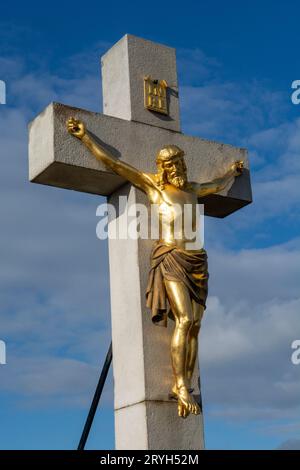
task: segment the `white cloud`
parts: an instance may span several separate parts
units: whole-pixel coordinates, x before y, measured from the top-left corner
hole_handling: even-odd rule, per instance
[[[223,251],[212,249],[209,253],[209,258],[210,268],[213,272],[211,276],[211,290],[213,295],[218,295],[226,305],[232,306],[242,301],[251,304],[251,302],[260,303],[276,299],[281,300],[291,300],[299,297],[300,261],[300,240],[294,240],[287,243],[266,248],[258,249]]]
[[[12,397],[18,398],[22,395],[24,405],[25,399],[27,407],[55,406],[56,407],[88,407],[94,394],[101,370],[102,364],[92,365],[84,361],[80,360],[51,356],[41,356],[34,358],[10,357],[10,364],[5,365],[6,369],[5,379],[1,385],[1,389],[11,394]],[[112,405],[111,382],[111,376],[107,385],[105,388],[101,402],[102,405]],[[15,373],[16,369],[19,371],[17,375]]]
[[[200,86],[185,86],[181,88],[182,106],[184,128],[188,133],[211,139],[221,140],[227,143],[244,146],[248,143],[248,137],[262,129],[278,123],[278,119],[285,108],[284,98],[281,92],[270,91],[265,86],[254,81],[247,83],[223,82],[221,78]]]
[[[68,403],[74,406],[87,404],[99,375],[110,338],[108,267],[107,246],[96,238],[96,208],[100,199],[92,196],[30,184],[28,180],[27,147],[27,122],[51,100],[65,101],[70,104],[100,110],[101,79],[86,71],[79,79],[80,71],[73,79],[69,79],[47,74],[42,70],[28,74],[22,60],[5,60],[0,62],[10,74],[8,105],[0,109],[0,151],[1,161],[0,184],[1,188],[0,213],[1,224],[0,239],[1,262],[0,269],[0,334],[7,344],[7,365],[1,369],[1,392],[15,393],[21,403],[30,402],[45,406]],[[99,75],[99,63],[94,66]],[[13,95],[15,107],[10,106]]]
[[[235,419],[275,420],[300,416],[300,405],[299,401],[300,387],[299,375],[300,369],[291,363],[291,345],[293,340],[300,337],[299,313],[300,309],[299,283],[300,277],[300,256],[299,241],[288,244],[260,250],[243,250],[239,252],[211,251],[210,256],[210,284],[213,295],[210,297],[200,336],[203,392],[206,406],[212,415]]]
[[[207,56],[202,50],[198,49],[180,48],[176,50],[179,81],[182,86],[207,83],[208,80],[214,80],[220,69],[221,65],[215,58]]]

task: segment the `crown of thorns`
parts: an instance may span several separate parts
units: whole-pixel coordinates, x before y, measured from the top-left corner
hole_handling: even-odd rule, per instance
[[[166,161],[171,160],[175,157],[179,157],[177,156],[183,157],[184,155],[184,151],[177,146],[175,145],[169,145],[164,147],[160,150],[159,151],[156,156],[156,163],[162,163]]]

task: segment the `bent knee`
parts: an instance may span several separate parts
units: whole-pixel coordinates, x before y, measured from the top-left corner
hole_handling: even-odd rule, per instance
[[[200,319],[195,321],[194,320],[192,327],[196,329],[198,329],[199,332],[201,325],[201,321]]]
[[[180,318],[178,323],[180,328],[186,329],[190,329],[192,325],[192,321],[189,317],[185,316],[181,318]]]
[[[197,336],[200,330],[201,324],[201,320],[197,320],[193,322],[190,328],[190,334],[194,335],[192,336]]]

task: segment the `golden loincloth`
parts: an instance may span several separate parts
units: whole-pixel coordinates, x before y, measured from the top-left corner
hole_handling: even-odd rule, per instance
[[[167,245],[162,242],[157,242],[152,249],[151,258],[151,268],[149,274],[149,278],[146,292],[147,306],[152,312],[152,321],[156,324],[162,326],[167,326],[167,317],[174,319],[169,304],[166,290],[164,280],[181,281],[186,285],[190,293],[192,299],[205,307],[208,288],[208,274],[207,255],[204,249],[191,252],[179,248],[175,245]]]

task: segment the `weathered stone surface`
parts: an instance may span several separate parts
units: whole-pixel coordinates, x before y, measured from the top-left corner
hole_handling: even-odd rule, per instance
[[[120,431],[116,437],[116,448],[119,450],[204,450],[203,423],[202,415],[196,416],[190,416],[185,420],[178,418],[175,403],[149,402],[138,403],[138,404],[121,409],[115,411],[115,426]]]
[[[121,39],[101,58],[102,70],[103,104],[103,112],[107,115],[128,120],[136,121],[180,132],[179,103],[175,49],[130,35],[126,35]],[[144,108],[144,78],[148,74],[154,79],[165,79],[169,86],[168,94],[169,110],[169,116],[151,112]]]
[[[70,116],[83,120],[90,132],[98,138],[101,144],[105,146],[116,156],[144,171],[155,172],[155,154],[163,146],[167,144],[176,144],[185,151],[189,180],[203,182],[223,174],[235,160],[244,160],[246,169],[243,175],[236,179],[232,187],[217,195],[205,198],[205,214],[218,217],[223,217],[251,202],[251,190],[247,154],[245,149],[193,137],[140,123],[132,122],[55,103],[51,103],[30,125],[29,138],[29,178],[33,182],[102,195],[109,195],[122,186],[125,181],[108,170],[90,154],[88,150],[76,139],[67,133],[66,126],[66,121]]]

